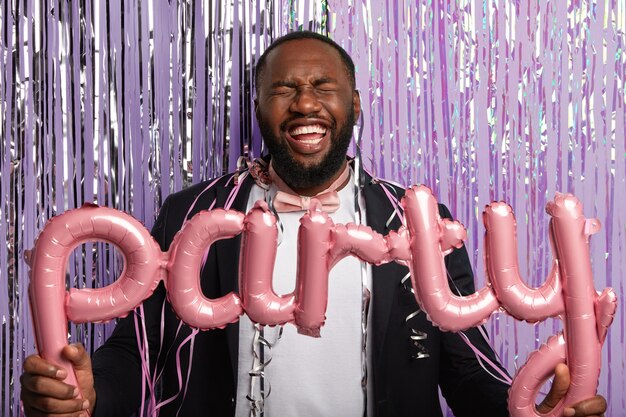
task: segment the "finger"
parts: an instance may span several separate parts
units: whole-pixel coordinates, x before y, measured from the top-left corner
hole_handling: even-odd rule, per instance
[[[580,402],[572,406],[575,412],[576,413],[572,415],[576,417],[589,416],[599,416],[604,414],[607,408],[607,404],[605,398],[598,395],[591,398]]]
[[[26,417],[52,417],[49,413],[42,412],[25,405],[24,408],[24,412]],[[80,411],[78,412],[58,414],[55,414],[54,417],[89,417],[88,413],[84,411]]]
[[[25,408],[31,409],[33,414],[42,413],[45,415],[53,414],[57,417],[57,415],[79,415],[89,408],[89,400],[79,399],[62,400],[50,397],[31,395],[27,395],[24,399]]]
[[[538,411],[544,413],[553,409],[562,399],[566,394],[570,384],[570,380],[569,369],[565,364],[561,363],[556,366],[554,379],[550,390],[542,402],[537,408]]]
[[[47,377],[35,376],[28,374],[23,374],[20,378],[22,389],[22,393],[27,393],[29,392],[36,396],[42,396],[51,397],[62,400],[73,399],[78,395],[78,389],[75,387],[53,378]]]
[[[62,379],[60,380],[67,378],[67,372],[66,370],[51,363],[42,358],[38,355],[30,355],[25,359],[23,368],[24,372],[29,374],[46,376],[51,378]]]
[[[91,360],[85,349],[83,345],[78,343],[79,344],[72,344],[64,347],[63,352],[63,356],[70,361],[71,361],[74,367],[75,371],[82,371],[84,370],[91,371]]]
[[[96,393],[94,389],[94,380],[92,370],[91,359],[89,355],[82,344],[72,344],[64,348],[62,355],[71,362],[78,386],[79,390],[79,396],[84,398],[90,400],[91,404],[95,404],[96,400]]]

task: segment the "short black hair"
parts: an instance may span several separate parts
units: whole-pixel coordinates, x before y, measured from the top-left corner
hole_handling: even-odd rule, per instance
[[[344,66],[352,87],[354,89],[356,88],[355,77],[355,68],[353,60],[347,52],[339,45],[334,41],[328,37],[312,31],[293,31],[274,40],[263,53],[256,64],[254,77],[255,87],[258,95],[258,88],[263,73],[265,69],[268,54],[274,49],[280,45],[289,41],[305,39],[314,39],[325,43],[333,47],[339,54]]]

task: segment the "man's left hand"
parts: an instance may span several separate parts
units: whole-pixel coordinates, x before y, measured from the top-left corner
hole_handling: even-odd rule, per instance
[[[537,411],[541,413],[546,413],[553,409],[566,394],[570,384],[569,368],[564,364],[558,364],[555,369],[555,375],[551,389],[541,404],[537,406]],[[604,397],[597,395],[596,396],[582,401],[571,406],[563,408],[563,416],[568,417],[603,417],[607,407],[606,401]]]

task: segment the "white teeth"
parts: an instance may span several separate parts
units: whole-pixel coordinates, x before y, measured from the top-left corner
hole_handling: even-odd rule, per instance
[[[319,138],[321,139],[307,140],[301,140],[300,143],[308,144],[312,144],[313,145],[318,143],[323,139]]]
[[[320,125],[309,125],[305,126],[298,126],[293,129],[289,132],[292,136],[315,133],[320,134],[326,134],[326,128]]]

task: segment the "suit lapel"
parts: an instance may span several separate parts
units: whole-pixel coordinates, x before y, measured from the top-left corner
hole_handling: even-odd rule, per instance
[[[238,293],[239,267],[239,257],[241,241],[241,234],[234,238],[217,241],[215,247],[220,284],[220,294],[226,294],[233,291]],[[238,374],[239,321],[229,325],[225,328],[232,367],[235,389],[237,384]],[[230,208],[231,209],[245,213],[250,192],[254,182],[250,176],[246,176]],[[218,187],[216,193],[217,202],[216,206],[220,207],[224,206],[234,188],[232,187]]]
[[[401,278],[409,271],[395,262],[379,266],[372,266],[372,284],[373,290],[372,303],[373,359],[375,370],[380,360],[386,337],[386,332],[395,292],[400,285]],[[367,175],[363,191],[366,207],[367,225],[382,235],[386,235],[392,230],[398,229],[402,223],[397,214],[387,226],[388,221],[394,212],[392,205],[380,184],[372,183],[371,176]],[[398,201],[402,195],[397,195]]]
[[[222,240],[216,243],[217,256],[217,262],[220,273],[220,288],[223,295],[232,291],[238,291],[238,275],[239,253],[241,239],[241,235],[237,235],[235,238]],[[243,181],[230,209],[245,213],[250,192],[254,182],[248,175]],[[233,187],[218,187],[216,194],[217,201],[216,206],[223,207],[234,189]]]

